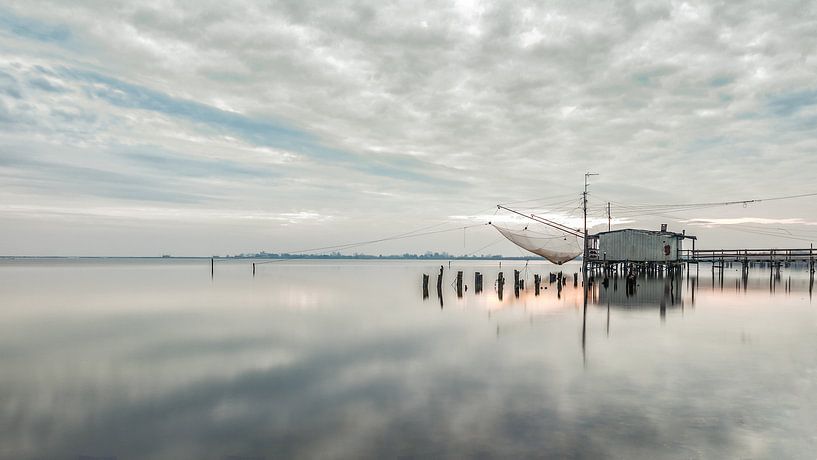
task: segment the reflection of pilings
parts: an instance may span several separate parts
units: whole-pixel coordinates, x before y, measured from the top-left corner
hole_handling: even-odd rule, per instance
[[[773,269],[770,269],[770,275],[769,282],[770,292],[774,292],[773,273]]]
[[[697,289],[698,279],[697,277],[692,280],[691,299],[692,305],[694,308],[695,304],[695,294]]]
[[[668,283],[665,283],[663,296],[661,297],[659,307],[659,311],[661,322],[665,322],[666,318],[667,300],[669,296],[669,288]]]
[[[588,287],[586,281],[583,285],[583,312],[582,333],[581,338],[582,352],[583,364],[586,368],[586,324],[588,301]]]
[[[630,272],[627,276],[626,281],[626,295],[629,296],[635,295],[636,290],[637,278],[634,272]]]
[[[719,283],[721,291],[723,291],[724,285],[724,263],[722,258],[720,263],[719,278]]]

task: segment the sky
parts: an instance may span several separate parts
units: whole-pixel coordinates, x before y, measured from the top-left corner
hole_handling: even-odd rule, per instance
[[[584,173],[589,172],[590,231],[606,230],[609,201],[613,227],[668,228],[697,235],[699,248],[806,247],[817,238],[817,196],[722,206],[685,206],[817,193],[817,5],[813,2],[508,2],[264,1],[4,1],[0,5],[0,255],[200,255],[295,251],[380,239],[414,231],[416,236],[343,249],[347,253],[386,254],[443,250],[455,254],[523,254],[486,222],[523,225],[495,207],[499,202],[579,227]]]

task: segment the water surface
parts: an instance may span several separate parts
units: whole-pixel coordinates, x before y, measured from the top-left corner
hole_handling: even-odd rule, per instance
[[[217,261],[212,279],[208,260],[0,260],[0,458],[88,458],[147,459],[457,457],[680,458],[814,458],[817,447],[817,315],[807,270],[783,269],[779,275],[759,268],[742,280],[739,268],[712,277],[708,265],[679,278],[640,279],[636,294],[628,296],[623,281],[594,284],[585,313],[581,287],[572,286],[576,265],[563,266],[570,279],[561,291],[546,280],[538,297],[533,290],[533,273],[547,274],[560,268],[540,263],[502,262],[506,283],[501,301],[494,286],[499,263],[453,262],[444,272],[442,307],[435,288],[439,261],[285,261],[259,265],[253,278],[250,261]],[[459,299],[453,282],[457,270],[463,270],[467,289]],[[513,269],[519,269],[528,286],[517,295],[513,288]],[[477,295],[473,290],[474,271],[483,272],[485,291]],[[422,273],[431,274],[430,298],[422,299]]]

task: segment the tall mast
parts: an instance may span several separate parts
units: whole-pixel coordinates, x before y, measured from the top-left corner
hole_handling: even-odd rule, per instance
[[[586,272],[587,268],[588,248],[588,238],[587,215],[587,193],[589,178],[591,176],[599,175],[594,173],[586,172],[585,175],[583,197],[583,206],[584,228],[584,243],[582,268],[584,285],[586,290],[587,278],[587,274]]]
[[[608,231],[611,231],[611,204],[609,201],[607,204],[608,222]]]

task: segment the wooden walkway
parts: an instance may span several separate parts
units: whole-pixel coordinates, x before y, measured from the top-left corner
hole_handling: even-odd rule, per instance
[[[693,263],[704,262],[720,263],[725,262],[774,263],[779,263],[805,261],[813,263],[817,256],[817,252],[812,248],[806,248],[804,249],[726,249],[704,250],[690,250],[682,251],[680,261]]]

